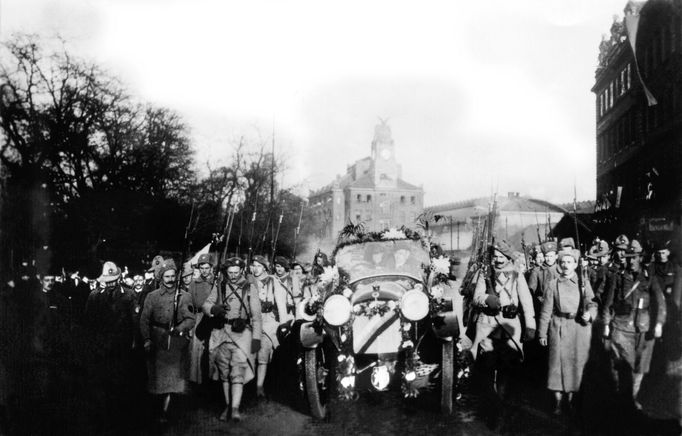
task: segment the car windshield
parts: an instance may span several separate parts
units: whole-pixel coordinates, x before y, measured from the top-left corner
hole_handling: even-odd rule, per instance
[[[429,255],[420,242],[411,240],[389,240],[348,245],[337,251],[335,258],[335,262],[340,272],[349,275],[351,283],[364,278],[383,275],[394,275],[409,276],[422,281],[424,268],[429,265]]]

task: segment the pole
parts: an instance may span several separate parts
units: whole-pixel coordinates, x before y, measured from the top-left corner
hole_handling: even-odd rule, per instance
[[[459,221],[457,221],[457,249],[459,252],[460,248],[460,226],[461,222]]]
[[[226,236],[225,243],[222,256],[223,259],[226,259],[228,251],[228,249],[231,233],[232,228],[234,220],[234,206],[231,206],[229,210],[227,219],[226,226],[224,233]]]
[[[250,263],[253,256],[253,244],[252,246],[253,241],[254,231],[257,214],[257,198],[256,201],[251,220],[251,228],[249,240],[248,255],[248,260]]]

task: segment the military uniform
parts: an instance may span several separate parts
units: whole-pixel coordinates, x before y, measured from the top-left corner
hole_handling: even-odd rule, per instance
[[[213,287],[202,308],[204,316],[212,316],[212,308],[217,305],[226,305],[226,323],[220,328],[213,329],[209,341],[209,350],[210,360],[213,366],[212,378],[219,378],[224,382],[243,384],[253,379],[255,374],[254,357],[250,350],[254,340],[260,341],[262,336],[261,306],[256,287],[242,276],[235,284],[228,282]],[[247,326],[242,332],[232,331],[236,319],[244,320]]]
[[[532,299],[525,279],[510,263],[502,269],[495,268],[494,273],[495,282],[492,289],[487,286],[485,277],[479,274],[476,284],[473,301],[480,311],[476,323],[476,332],[471,352],[477,357],[478,346],[487,339],[492,338],[504,341],[512,352],[522,353],[521,334],[522,329],[520,316],[524,317],[526,329],[535,331],[536,325]],[[509,318],[503,316],[503,311],[511,306],[515,306],[523,310],[517,310],[513,317]],[[490,305],[491,296],[498,301],[497,305]],[[488,345],[484,343],[483,348],[487,349]]]
[[[194,325],[195,317],[190,295],[178,289],[177,294],[175,288],[162,285],[162,287],[150,293],[145,300],[140,322],[140,329],[142,337],[145,343],[151,342],[151,352],[147,359],[148,377],[148,391],[153,394],[183,393],[186,389],[189,367],[189,350],[190,332]]]
[[[257,291],[261,306],[262,322],[263,340],[261,348],[258,353],[258,364],[267,364],[271,361],[273,352],[279,345],[278,339],[276,333],[280,321],[286,313],[285,292],[282,288],[276,288],[273,277],[264,273],[260,278],[252,277],[252,282]]]
[[[664,324],[666,317],[666,310],[664,298],[658,283],[650,277],[644,270],[637,274],[624,270],[612,276],[609,287],[606,292],[602,315],[605,325],[610,326],[611,336],[611,350],[615,365],[627,364],[629,370],[637,374],[646,374],[649,370],[654,344],[653,328],[657,324]]]

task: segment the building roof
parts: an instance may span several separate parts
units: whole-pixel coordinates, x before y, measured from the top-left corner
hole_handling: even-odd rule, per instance
[[[364,189],[387,189],[382,187],[377,188],[375,184],[373,179],[372,174],[366,174],[361,177],[355,181],[348,184],[343,188]],[[419,187],[406,182],[402,179],[398,178],[395,190],[405,190],[422,191],[422,188]]]
[[[518,194],[512,195],[511,194],[506,197],[497,196],[497,207],[499,212],[528,212],[545,213],[549,212],[566,213],[566,209],[558,205],[542,200],[519,196]],[[467,209],[470,209],[472,215],[480,214],[481,210],[488,210],[490,200],[489,196],[480,198],[472,199],[427,207],[426,210],[436,213],[452,211],[463,212]]]

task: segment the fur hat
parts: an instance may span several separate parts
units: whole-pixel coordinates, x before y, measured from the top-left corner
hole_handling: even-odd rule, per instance
[[[492,246],[495,250],[500,252],[505,256],[510,259],[512,259],[513,255],[513,250],[506,241],[502,240],[503,241],[496,241]]]
[[[285,270],[289,271],[290,267],[289,261],[286,258],[282,256],[276,256],[273,261],[273,265],[277,265],[278,264],[282,266]]]
[[[173,270],[176,272],[178,270],[175,263],[173,259],[165,259],[159,268],[157,275],[157,277],[162,278],[166,271]]]
[[[573,249],[576,249],[574,240],[572,237],[568,237],[560,240],[559,246],[563,248],[564,247],[569,247]]]
[[[254,255],[252,259],[252,263],[256,262],[257,263],[261,264],[263,267],[267,269],[269,265],[268,261],[267,260],[264,256],[260,255]]]
[[[580,259],[580,251],[577,249],[566,247],[560,250],[557,254],[557,261],[560,261],[563,257],[568,256],[572,256],[577,263]]]
[[[212,265],[211,257],[210,254],[206,253],[200,255],[197,261],[197,265],[207,264]]]
[[[224,262],[223,267],[226,269],[230,267],[238,266],[238,267],[243,269],[245,265],[243,260],[241,258],[237,257],[232,257],[230,258],[229,258]]]
[[[546,241],[548,242],[544,242],[541,246],[541,250],[543,254],[547,254],[547,253],[552,251],[557,252],[557,244],[553,241]]]
[[[104,262],[102,273],[97,280],[101,282],[109,282],[114,281],[119,279],[121,275],[121,270],[117,267],[115,263],[110,261]]]

